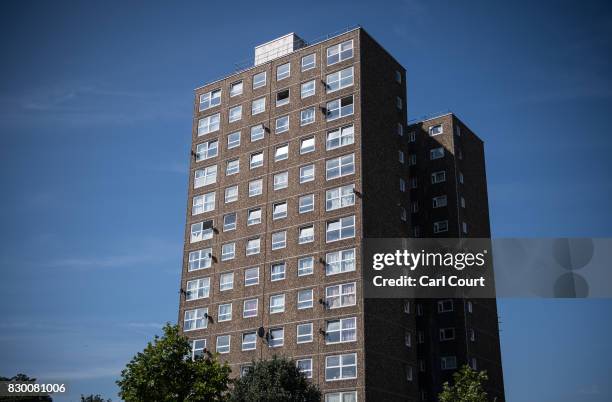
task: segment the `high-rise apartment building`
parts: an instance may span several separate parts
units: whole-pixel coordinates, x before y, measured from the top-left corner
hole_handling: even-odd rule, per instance
[[[207,349],[229,362],[237,376],[255,360],[269,358],[276,354],[290,357],[323,392],[326,402],[434,400],[442,382],[460,365],[468,362],[494,372],[490,389],[500,401],[504,400],[495,301],[370,299],[363,297],[362,242],[368,237],[463,236],[469,233],[488,234],[488,214],[482,143],[451,114],[407,127],[405,69],[362,28],[355,28],[310,45],[292,33],[255,49],[255,65],[196,89],[184,257],[179,318],[184,332],[192,341],[194,356]],[[432,197],[444,197],[446,204],[436,204]],[[430,126],[442,126],[442,131],[433,135]],[[452,134],[458,126],[461,135]]]

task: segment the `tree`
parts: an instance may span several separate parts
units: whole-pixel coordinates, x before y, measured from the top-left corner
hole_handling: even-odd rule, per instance
[[[223,402],[228,389],[230,369],[228,365],[219,363],[217,359],[211,355],[201,358],[191,359],[191,348],[189,340],[181,334],[178,325],[167,324],[163,329],[164,334],[161,338],[156,335],[153,342],[149,342],[144,350],[133,357],[121,374],[121,378],[117,383],[120,388],[119,396],[127,402],[173,402],[177,401],[192,402]]]
[[[241,378],[236,380],[230,398],[230,402],[320,402],[321,394],[317,387],[308,381],[296,366],[294,361],[284,358],[275,357],[273,359],[254,362],[252,367]]]
[[[487,402],[487,394],[483,388],[483,384],[489,379],[485,371],[477,372],[467,365],[465,365],[458,371],[453,374],[453,386],[446,382],[443,385],[443,390],[439,395],[439,402]]]
[[[105,400],[104,399],[101,395],[97,394],[95,395],[91,394],[87,396],[81,395],[81,402],[112,402],[111,399]]]

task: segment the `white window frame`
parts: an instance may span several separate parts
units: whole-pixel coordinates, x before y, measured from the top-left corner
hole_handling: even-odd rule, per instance
[[[314,226],[315,225],[312,224],[304,226],[298,228],[298,244],[305,244],[314,242],[315,231],[314,230]],[[312,232],[311,236],[310,234],[309,236],[308,232]]]
[[[255,331],[250,331],[242,334],[242,339],[241,350],[243,351],[247,351],[256,350],[257,339],[257,335]],[[249,338],[248,343],[247,341],[247,337]]]
[[[243,93],[243,80],[239,80],[234,82],[230,84],[230,89],[229,94],[230,92],[230,97],[232,97],[240,95]],[[238,90],[234,88],[239,88],[239,90]]]
[[[351,397],[346,399],[348,401],[357,401],[357,391],[344,391],[340,392],[334,392],[325,394],[325,402],[345,402],[345,397],[350,395]]]
[[[247,226],[253,226],[251,225],[261,224],[262,220],[261,213],[261,208],[252,208],[254,209],[249,209],[247,213]],[[259,218],[255,219],[251,217],[251,214],[257,214],[258,212]]]
[[[240,161],[239,157],[234,159],[228,160],[226,164],[226,170],[224,175],[229,176],[240,173]]]
[[[314,210],[315,198],[315,194],[308,194],[306,195],[300,196],[298,200],[298,213],[301,214],[311,212],[315,211]]]
[[[290,103],[290,99],[291,93],[290,88],[288,88],[277,91],[275,97],[275,105],[276,107],[280,107],[286,105]],[[279,96],[280,94],[284,94],[286,92],[287,94],[286,98],[279,100]]]
[[[430,126],[429,125],[428,130],[429,136],[435,136],[443,134],[444,130],[443,129],[443,125],[441,124],[438,124]]]
[[[330,243],[347,239],[355,237],[356,227],[356,222],[355,215],[349,215],[351,216],[342,217],[337,219],[331,220],[326,222],[326,243]],[[336,238],[331,237],[331,234],[337,232],[338,232],[338,237]],[[339,226],[338,229],[333,229],[330,227],[335,226],[336,222]]]
[[[316,120],[316,111],[315,107],[310,107],[300,111],[300,126],[305,126],[314,123]]]
[[[333,100],[326,103],[326,121],[333,121],[345,117],[349,116],[354,114],[354,96],[350,95],[344,97]]]
[[[437,233],[441,233],[448,232],[449,229],[448,220],[444,220],[442,221],[438,221],[433,223],[433,232],[437,234]]]
[[[249,182],[248,187],[249,193],[248,197],[253,197],[261,195],[263,191],[263,179],[257,179]]]
[[[440,208],[445,207],[449,204],[448,203],[447,195],[441,195],[432,198],[432,208]]]
[[[254,116],[265,112],[266,110],[266,98],[265,96],[253,100],[251,106],[251,115]]]
[[[352,38],[351,40],[342,42],[335,45],[331,46],[326,49],[326,65],[329,66],[336,64],[349,59],[353,57],[354,49],[354,44]],[[330,62],[330,57],[333,57],[332,62]],[[337,60],[334,58],[337,54]]]
[[[286,279],[286,263],[284,262],[277,262],[270,265],[270,281],[272,282],[284,280]]]
[[[300,62],[302,72],[312,69],[316,67],[316,53],[312,53],[307,55],[306,55],[301,58],[301,64]],[[310,57],[311,55],[313,59],[311,63],[308,59],[306,65],[305,63],[305,59]]]
[[[234,273],[232,272],[224,272],[219,275],[219,289],[221,292],[224,291],[232,290],[234,287]],[[227,278],[229,278],[232,280],[227,280]]]
[[[457,361],[456,356],[444,356],[440,358],[441,366],[441,370],[453,370],[457,368]]]
[[[326,211],[331,211],[355,205],[355,183],[333,188],[326,190]]]
[[[456,336],[456,333],[455,328],[451,327],[446,327],[448,328],[440,328],[439,331],[439,341],[441,342],[454,340]]]
[[[327,382],[344,380],[357,378],[357,353],[348,353],[346,354],[342,354],[336,355],[326,356],[325,361],[325,381]],[[328,376],[328,370],[332,369],[338,369],[339,375],[338,377],[334,377]],[[338,365],[331,365],[329,360],[333,358],[338,358]],[[346,374],[345,376],[344,371],[354,367],[355,368],[349,371],[354,371],[354,375]],[[354,364],[347,364],[344,360],[350,356]]]
[[[239,196],[238,185],[234,185],[232,186],[226,187],[224,191],[224,203],[226,204],[230,203],[235,202],[237,201]]]
[[[204,248],[206,249],[195,250],[189,252],[188,263],[188,271],[190,272],[210,268],[212,265],[212,248]]]
[[[242,105],[238,105],[233,107],[232,106],[229,110],[228,115],[228,122],[230,123],[238,121],[242,119]]]
[[[188,301],[196,300],[204,298],[208,298],[210,294],[210,277],[203,277],[187,281],[185,288],[185,300]]]
[[[326,85],[326,91],[328,94],[351,86],[354,84],[354,67],[353,66],[346,68],[327,75],[325,83]]]
[[[340,127],[331,131],[327,132],[326,141],[326,150],[331,150],[354,144],[354,125],[351,124],[346,126]]]
[[[198,136],[206,135],[219,130],[220,126],[220,112],[212,115],[206,116],[198,120]]]
[[[310,256],[308,257],[303,257],[298,259],[297,264],[297,277],[310,275],[314,273],[314,257]]]
[[[284,231],[278,231],[271,234],[272,241],[271,242],[271,249],[274,250],[284,249],[286,247],[287,239],[287,232],[283,230]],[[282,241],[276,240],[274,240],[275,235],[280,236],[282,236]]]
[[[309,182],[314,181],[315,177],[315,165],[313,164],[308,164],[310,165],[301,166],[299,169],[299,183],[301,184]]]
[[[260,253],[261,244],[261,240],[259,236],[255,238],[247,239],[246,244],[246,248],[245,255],[248,256],[255,255]]]
[[[325,343],[326,345],[357,342],[357,321],[356,317],[347,317],[345,318],[341,318],[329,320],[326,320],[325,339]],[[337,334],[338,340],[331,341],[330,338],[331,338],[330,334]],[[335,328],[330,330],[330,324],[337,324],[337,329]]]
[[[231,321],[232,319],[232,304],[231,302],[229,303],[223,303],[218,305],[217,322],[222,322]],[[222,309],[228,308],[229,305],[229,310],[222,313]]]
[[[212,140],[196,145],[196,162],[203,161],[218,156],[218,140]]]
[[[290,77],[291,73],[291,64],[292,63],[288,62],[283,64],[276,67],[276,80],[279,81]],[[282,67],[283,71],[280,71]],[[284,71],[284,68],[286,68],[286,71]]]
[[[313,359],[311,358],[303,358],[305,359],[300,359],[296,360],[296,366],[301,373],[307,378],[312,378],[313,366]],[[305,368],[304,366],[304,362],[308,362]]]
[[[220,354],[229,354],[231,350],[231,335],[219,335],[216,339],[216,352]],[[227,340],[227,344],[225,344],[225,340]],[[223,339],[223,344],[222,342]]]
[[[289,131],[289,115],[284,115],[286,116],[281,116],[275,119],[275,133],[278,134]],[[285,121],[286,119],[286,124],[280,125],[278,124],[280,123],[284,123]]]
[[[258,313],[258,298],[253,298],[255,299],[248,299],[244,300],[243,305],[243,318],[248,318],[257,317]],[[252,302],[256,303],[254,308],[248,308],[247,310],[247,304]]]
[[[268,346],[271,348],[275,348],[284,346],[284,328],[282,327],[278,327],[274,328],[270,328],[269,332],[270,336],[269,340],[268,341]],[[273,331],[282,334],[279,336],[274,336],[272,335]]]
[[[300,155],[303,155],[315,151],[316,143],[315,137],[313,136],[309,136],[311,137],[304,138],[300,140],[300,150],[299,148]]]
[[[334,309],[355,306],[357,301],[356,292],[357,294],[356,282],[350,282],[327,286],[325,290],[325,297],[326,305],[328,309]],[[333,302],[338,299],[338,304]],[[337,288],[337,294],[335,289]]]
[[[202,329],[207,329],[208,321],[207,317],[208,313],[208,308],[197,308],[195,309],[191,309],[184,312],[183,330],[184,332]]]
[[[237,214],[238,213],[234,212],[233,213],[229,213],[224,215],[223,218],[223,232],[232,231],[236,229],[237,225]],[[230,221],[228,224],[228,219],[231,219],[233,216],[233,222]]]
[[[354,174],[355,172],[355,158],[354,153],[349,154],[326,160],[326,180],[331,180],[342,177]]]
[[[252,170],[263,166],[264,164],[264,156],[263,151],[259,151],[259,152],[252,153],[250,156],[250,169]]]
[[[267,71],[263,71],[253,75],[252,80],[252,89],[254,90],[263,87],[265,87],[267,83]],[[260,77],[263,77],[263,80],[259,80]]]
[[[207,227],[209,228],[204,229],[204,222],[198,222],[191,225],[191,230],[190,243],[193,243],[205,240],[210,240],[213,236],[213,232],[212,227]],[[210,221],[205,221],[208,222]]]
[[[300,90],[300,99],[304,99],[308,97],[313,96],[316,94],[316,84],[315,80],[312,80],[301,83]]]
[[[193,202],[192,215],[196,215],[199,214],[213,211],[215,208],[215,204],[216,192],[210,192],[204,194],[193,197]]]
[[[284,294],[279,294],[271,295],[270,298],[269,310],[269,314],[276,314],[283,313],[285,310],[285,294],[283,293]],[[277,305],[276,300],[279,300],[278,304]],[[273,303],[274,300],[274,305]]]
[[[283,171],[285,172],[280,172],[274,175],[273,178],[273,187],[274,191],[276,191],[284,189],[288,187],[288,171]]]
[[[272,212],[273,212],[272,216],[273,220],[277,220],[282,219],[287,217],[287,213],[288,209],[287,201],[279,201],[281,202],[277,202],[272,205]]]
[[[431,174],[431,183],[433,184],[442,183],[446,181],[446,171],[442,170],[444,171],[440,171],[434,172]]]
[[[247,287],[251,286],[255,286],[259,284],[259,267],[249,267],[244,270],[244,286]],[[252,274],[252,273],[256,273],[256,275],[254,276],[248,276]]]
[[[204,111],[221,104],[221,99],[222,89],[217,89],[200,95],[199,100],[199,110],[200,112]]]
[[[304,289],[297,292],[297,297],[296,304],[298,310],[301,310],[313,308],[314,304],[314,289]],[[300,298],[305,297],[304,300]]]
[[[199,188],[216,183],[217,175],[217,165],[213,165],[202,168],[195,170],[194,175],[194,189]]]
[[[340,250],[328,253],[327,252],[325,260],[326,266],[326,276],[330,276],[347,272],[352,272],[356,270],[356,251],[353,247],[348,249]],[[334,262],[329,262],[333,259],[337,259]],[[335,269],[336,265],[340,269]]]
[[[309,323],[305,323],[297,324],[296,327],[296,343],[298,344],[309,343],[313,342],[313,323],[311,322]],[[307,332],[300,334],[301,329],[305,330]]]
[[[434,160],[444,158],[445,154],[444,147],[437,147],[430,150],[430,160]]]
[[[240,146],[241,140],[241,131],[237,131],[232,133],[228,134],[227,139],[227,149],[232,149]],[[233,138],[234,137],[237,136],[237,140],[231,138]]]
[[[229,243],[227,243],[222,245],[221,261],[227,261],[231,260],[235,258],[235,248],[236,244],[233,242]]]
[[[276,162],[288,159],[289,151],[289,144],[286,143],[275,147],[275,151],[274,160]]]

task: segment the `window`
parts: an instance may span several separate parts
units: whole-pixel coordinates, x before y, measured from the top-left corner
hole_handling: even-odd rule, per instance
[[[229,213],[231,214],[226,214],[223,218],[223,230],[224,232],[234,230],[236,229],[237,214],[235,213]]]
[[[443,370],[447,370],[456,369],[457,365],[455,356],[449,356],[445,357],[441,357],[441,369]]]
[[[434,136],[439,135],[443,133],[443,128],[442,124],[437,124],[439,125],[430,126],[428,129],[429,134],[430,136]]]
[[[224,200],[225,198],[225,203],[229,203],[237,201],[238,197],[238,187],[236,184],[235,186],[231,186],[226,188],[225,191],[225,195]]]
[[[273,328],[275,329],[270,329],[269,333],[269,337],[268,344],[271,348],[283,346],[284,342],[284,329],[282,328]]]
[[[230,97],[241,95],[243,92],[243,80],[235,82],[231,84],[230,85]]]
[[[412,201],[411,204],[411,212],[413,213],[417,213],[419,210],[419,205],[418,201]]]
[[[454,134],[457,136],[461,136],[461,130],[460,126],[456,125],[454,127]]]
[[[191,225],[191,243],[196,242],[213,238],[212,221],[207,221],[205,222],[199,222]]]
[[[237,157],[236,159],[230,160],[227,162],[226,169],[226,176],[228,176],[239,173],[239,160]]]
[[[208,308],[197,308],[199,309],[186,310],[184,314],[184,325],[183,327],[184,331],[188,331],[200,329],[206,329],[208,321],[207,316]]]
[[[400,178],[399,181],[399,188],[401,192],[405,192],[406,190],[406,183],[404,179]]]
[[[467,309],[469,313],[473,313],[473,305],[472,301],[468,301],[467,304]]]
[[[286,247],[286,231],[282,231],[278,232],[272,233],[272,250],[274,250],[281,249]]]
[[[412,143],[416,142],[416,133],[415,131],[411,131],[410,133],[409,131],[409,142]]]
[[[345,116],[352,115],[354,110],[353,105],[353,95],[332,101],[327,103],[326,108],[326,115],[327,121],[331,121]]]
[[[250,181],[248,185],[249,193],[249,197],[252,197],[257,196],[262,194],[263,185],[263,181],[262,179],[258,179],[256,180]]]
[[[325,402],[357,402],[357,392],[355,391],[347,391],[343,392],[337,392],[329,393],[325,395]]]
[[[204,351],[206,347],[206,339],[197,339],[199,340],[194,340],[191,342],[192,356],[192,360],[194,360],[198,358],[200,358],[204,355]]]
[[[213,140],[197,145],[196,150],[196,162],[206,160],[218,156],[218,140]]]
[[[213,249],[209,248],[193,251],[189,253],[189,265],[188,270],[192,271],[209,268],[211,267],[212,260],[211,255],[212,250]]]
[[[289,127],[289,116],[284,116],[276,118],[275,129],[276,134],[280,134],[280,133],[288,131]]]
[[[397,125],[397,133],[399,136],[403,136],[403,124],[399,123]]]
[[[242,351],[255,350],[256,348],[256,343],[257,337],[256,332],[246,332],[248,333],[243,333],[242,338]]]
[[[207,277],[194,280],[188,281],[186,285],[186,291],[185,300],[189,301],[209,297],[210,285],[210,278]]]
[[[224,261],[230,260],[234,258],[235,258],[235,243],[230,243],[222,245],[222,251],[221,260]]]
[[[459,172],[459,183],[462,184],[464,183],[464,177],[462,172]]]
[[[447,206],[447,196],[445,195],[441,195],[443,196],[437,196],[432,198],[432,207],[434,208],[438,208]]]
[[[288,104],[290,100],[290,91],[289,89],[285,89],[278,92],[277,91],[276,98],[276,106],[279,107]]]
[[[401,110],[403,107],[403,102],[402,98],[398,97],[396,97],[396,105],[397,109]]]
[[[466,204],[465,199],[462,195],[460,198],[460,204],[462,208],[466,208]]]
[[[273,220],[285,218],[287,215],[287,202],[286,201],[273,204]]]
[[[332,309],[345,307],[350,306],[354,306],[356,303],[356,288],[355,282],[350,283],[342,284],[330,286],[326,288],[326,302],[327,308]]]
[[[280,294],[278,295],[272,295],[270,298],[270,314],[272,314],[284,312],[285,308],[285,296],[284,294]]]
[[[199,111],[203,111],[212,107],[217,106],[221,103],[221,88],[213,91],[200,95],[199,102]]]
[[[299,172],[299,182],[302,183],[313,181],[315,176],[315,168],[314,164],[304,166],[300,167]]]
[[[249,299],[244,301],[243,306],[243,318],[257,317],[258,303],[258,299]]]
[[[275,191],[283,189],[287,187],[288,185],[288,172],[280,172],[282,173],[275,174],[273,178],[273,187]]]
[[[299,324],[296,326],[297,342],[298,344],[312,342],[313,340],[313,324],[311,323],[306,323],[304,324]]]
[[[250,132],[250,138],[251,142],[254,142],[260,140],[264,138],[265,133],[263,125],[260,125],[262,124],[251,127]]]
[[[230,352],[231,335],[222,335],[221,336],[217,336],[216,347],[216,352],[220,354],[226,354]]]
[[[354,142],[354,126],[350,125],[331,131],[327,133],[326,149],[331,150],[355,143]]]
[[[442,300],[438,301],[438,313],[451,312],[453,311],[453,300],[449,299],[447,300]]]
[[[416,189],[418,185],[418,178],[416,177],[411,177],[410,180],[410,188],[412,189]]]
[[[298,264],[297,275],[300,276],[304,276],[308,275],[313,274],[314,268],[314,258],[312,257],[304,257],[299,259],[298,260]]]
[[[240,366],[240,370],[239,374],[241,378],[245,376],[249,373],[253,366],[252,364],[245,364]]]
[[[404,164],[405,161],[404,152],[400,150],[398,151],[399,153],[399,162],[402,164]]]
[[[411,366],[407,365],[406,364],[404,368],[405,372],[406,380],[408,381],[412,381],[413,379],[413,369]]]
[[[224,291],[233,289],[234,273],[232,272],[228,272],[230,273],[222,273],[220,276],[220,291]]]
[[[441,183],[446,181],[446,172],[444,171],[439,171],[431,174],[431,183],[434,184]]]
[[[306,378],[312,378],[312,361],[311,357],[306,359],[302,359],[296,360],[296,366],[301,373],[303,373]]]
[[[254,169],[263,166],[263,161],[264,155],[263,157],[263,152],[259,152],[251,154],[250,159],[250,169]]]
[[[326,180],[329,180],[344,176],[346,176],[354,173],[354,154],[350,154],[339,157],[331,159],[326,161]]]
[[[200,170],[196,170],[194,174],[194,188],[198,188],[215,183],[217,175],[217,165],[213,165]]]
[[[310,194],[303,196],[299,197],[298,203],[299,205],[299,212],[300,214],[310,212],[314,210],[314,194]]]
[[[287,78],[290,76],[290,63],[286,63],[277,67],[276,73],[276,77],[277,81]]]
[[[333,46],[327,48],[327,64],[328,66],[339,62],[353,57],[353,41],[349,40]]]
[[[353,85],[353,67],[350,67],[331,74],[328,74],[326,78],[326,88],[328,93],[342,89],[349,86]]]
[[[314,226],[312,225],[308,225],[310,226],[306,226],[299,228],[298,244],[304,244],[309,243],[314,241]]]
[[[403,207],[401,207],[400,218],[402,221],[406,222],[407,220],[407,212],[405,208]]]
[[[407,347],[411,347],[412,345],[411,332],[407,330],[406,329],[404,339],[406,348]]]
[[[401,72],[396,70],[395,72],[395,76],[396,82],[401,84],[402,80],[402,76]]]
[[[326,227],[326,241],[327,243],[354,237],[355,235],[355,215],[352,216],[344,217],[336,220],[328,221]]]
[[[275,281],[284,280],[286,276],[286,264],[283,262],[279,263],[276,263],[271,265],[271,281]]]
[[[325,362],[325,381],[331,381],[347,379],[352,379],[357,377],[356,360],[356,353],[347,354],[327,356]]]
[[[421,304],[417,304],[417,315],[419,316],[423,316],[424,312],[423,305]]]
[[[470,328],[468,332],[470,341],[473,342],[475,341],[475,330]]]
[[[326,263],[326,275],[332,275],[346,272],[355,271],[355,249],[349,249],[328,253],[326,255],[325,261]]]
[[[355,317],[326,321],[325,339],[326,344],[331,344],[351,342],[356,341],[356,317]]]
[[[259,267],[253,267],[245,269],[244,274],[244,286],[250,286],[257,285],[259,282]]]
[[[229,109],[229,123],[234,122],[240,120],[242,116],[242,107],[243,106],[239,105]]]
[[[227,136],[227,145],[228,149],[237,148],[240,144],[240,131],[232,133]]]
[[[300,154],[304,154],[315,151],[315,137],[307,137],[309,138],[302,139],[300,143]]]
[[[297,308],[298,310],[312,308],[313,306],[313,289],[308,289],[306,290],[302,290],[298,291],[297,298]]]
[[[354,184],[343,186],[331,189],[326,191],[326,211],[330,211],[345,207],[354,205],[355,201]]]
[[[215,131],[219,130],[220,117],[219,113],[209,116],[203,118],[198,121],[198,136],[204,135]]]
[[[473,370],[477,370],[477,359],[475,358],[471,358],[470,361],[470,366],[472,369]]]
[[[214,210],[215,206],[215,192],[209,193],[193,197],[193,204],[192,215],[194,215]]]
[[[310,107],[300,112],[300,125],[303,126],[314,122],[315,120],[315,109],[314,107]]]
[[[410,314],[411,311],[410,302],[409,300],[405,300],[403,304],[403,309],[404,313],[409,314]]]
[[[455,339],[455,329],[453,328],[441,328],[439,331],[439,335],[440,341],[446,341]]]
[[[261,222],[261,208],[256,208],[248,211],[247,224],[248,226],[258,224],[262,223]]]
[[[409,157],[409,163],[408,161],[409,166],[415,166],[417,163],[417,155],[415,154],[410,154]]]
[[[418,334],[418,343],[421,344],[425,343],[425,339],[424,332],[422,331],[418,331],[417,336]]]
[[[255,89],[262,87],[266,85],[266,73],[265,71],[254,75],[253,78],[252,88]]]
[[[288,158],[288,144],[282,144],[284,145],[277,146],[275,150],[275,161],[279,161],[284,160]]]
[[[468,233],[468,227],[466,222],[462,222],[462,231],[465,235],[466,234]]]
[[[246,256],[254,255],[260,253],[260,239],[259,237],[247,240],[246,247]]]
[[[432,160],[439,159],[444,157],[444,149],[443,147],[439,147],[430,150],[430,160]]]
[[[252,115],[256,115],[265,111],[265,103],[266,99],[267,98],[263,97],[252,101],[252,108],[251,113]]]
[[[316,56],[314,53],[302,57],[301,62],[301,71],[306,71],[315,67],[316,65]]]
[[[434,233],[438,233],[447,232],[448,230],[448,220],[445,220],[443,221],[434,222],[433,225],[433,229]]]
[[[220,304],[218,307],[218,312],[217,321],[219,322],[230,321],[232,318],[232,306],[231,302],[226,304]]]
[[[315,80],[312,80],[301,84],[301,92],[300,94],[302,99],[315,95],[316,89]]]

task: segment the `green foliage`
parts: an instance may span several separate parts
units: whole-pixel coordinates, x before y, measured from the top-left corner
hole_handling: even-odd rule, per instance
[[[101,395],[97,394],[95,395],[91,394],[87,396],[81,395],[81,402],[112,402],[111,399],[105,400],[104,399]]]
[[[485,371],[478,371],[472,370],[470,366],[466,365],[453,374],[453,386],[446,382],[443,385],[443,390],[439,395],[439,402],[488,402],[487,395],[483,388],[483,384],[489,379]]]
[[[230,398],[230,402],[320,402],[321,394],[317,387],[308,381],[304,375],[298,369],[294,361],[284,358],[275,357],[271,360],[264,360],[256,362],[242,378],[236,380]]]
[[[199,358],[195,360],[191,360],[191,347],[187,338],[181,334],[178,325],[167,324],[163,329],[164,333],[162,337],[155,336],[154,341],[149,343],[144,350],[133,357],[121,374],[121,378],[117,383],[120,388],[119,396],[126,402],[173,402],[177,401],[192,402],[219,402],[224,401],[229,382],[229,375],[231,371],[227,364],[221,364],[214,358]]]

